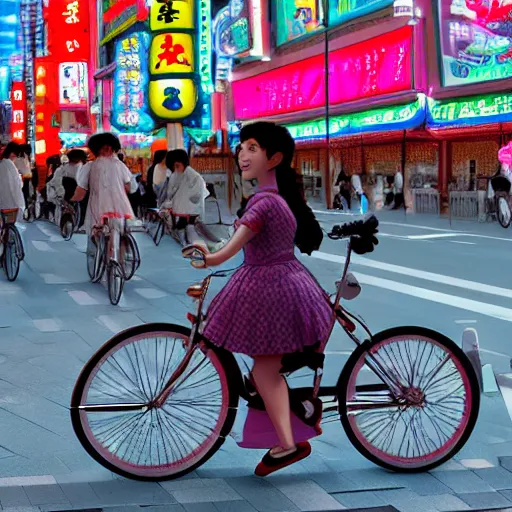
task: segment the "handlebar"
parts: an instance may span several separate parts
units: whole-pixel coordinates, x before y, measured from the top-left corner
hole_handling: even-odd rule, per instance
[[[346,238],[350,238],[350,246],[356,253],[361,255],[373,251],[378,242],[377,236],[379,223],[375,215],[369,215],[363,219],[353,222],[334,226],[328,236],[331,240],[338,240]]]

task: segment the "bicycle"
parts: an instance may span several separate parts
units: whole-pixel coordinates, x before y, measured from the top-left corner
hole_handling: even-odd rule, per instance
[[[186,244],[187,240],[181,240],[176,229],[176,216],[171,208],[155,208],[151,209],[148,209],[146,213],[146,224],[145,228],[147,232],[151,237],[156,246],[158,247],[166,231],[170,234],[173,239],[181,245]],[[188,222],[189,218],[195,216],[187,215],[180,215],[180,217],[186,217]]]
[[[103,345],[85,365],[74,387],[70,410],[74,431],[86,451],[104,467],[123,476],[143,480],[173,479],[184,475],[205,463],[221,446],[234,425],[240,398],[253,403],[254,389],[231,353],[212,344],[202,334],[203,306],[212,278],[226,276],[228,272],[218,270],[187,290],[188,295],[197,301],[197,312],[186,315],[193,327],[161,323],[139,325],[117,334]],[[291,410],[306,424],[317,426],[322,413],[338,415],[351,443],[365,457],[384,468],[405,472],[417,472],[432,469],[454,456],[468,440],[478,418],[480,391],[475,371],[462,349],[442,334],[422,327],[396,327],[372,335],[365,323],[342,306],[340,300],[353,298],[361,287],[348,271],[352,249],[361,254],[374,248],[362,249],[362,242],[372,241],[378,224],[374,216],[366,220],[334,227],[329,236],[333,239],[348,239],[347,257],[332,305],[333,316],[330,335],[337,321],[357,346],[340,373],[336,387],[321,387],[324,340],[318,352],[284,356],[282,373],[288,376],[302,366],[309,366],[314,372],[313,386],[290,389]],[[182,252],[198,268],[204,267],[204,255],[197,247],[185,247]],[[315,405],[320,398],[323,411],[317,414]],[[357,337],[357,326],[363,329],[364,338]]]
[[[60,229],[62,237],[67,241],[71,240],[73,234],[78,232],[79,228],[79,224],[81,216],[81,208],[78,202],[73,204],[64,200],[61,207],[62,212],[60,218]]]
[[[130,280],[138,269],[141,262],[139,250],[134,237],[127,231],[125,220],[118,218],[114,215],[105,215],[101,226],[93,227],[93,235],[89,237],[87,248],[87,268],[90,279],[94,283],[100,282],[106,269],[109,298],[112,305],[118,305],[122,294],[125,282]]]
[[[4,209],[0,210],[1,223],[0,236],[1,252],[0,257],[1,263],[5,271],[8,281],[14,282],[18,276],[21,262],[25,256],[23,245],[20,234],[15,224],[18,213],[18,208],[13,209]]]

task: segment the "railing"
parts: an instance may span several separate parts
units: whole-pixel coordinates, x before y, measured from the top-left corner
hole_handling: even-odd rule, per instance
[[[478,191],[451,191],[449,194],[449,202],[450,214],[452,218],[473,219],[479,218],[479,206]]]
[[[410,192],[412,193],[413,208],[415,213],[440,214],[440,196],[439,192],[435,189],[414,189]]]

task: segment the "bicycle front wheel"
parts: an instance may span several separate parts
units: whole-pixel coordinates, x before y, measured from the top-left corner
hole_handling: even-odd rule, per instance
[[[23,259],[18,246],[21,240],[17,231],[14,226],[9,225],[8,228],[7,240],[4,249],[3,261],[6,274],[9,281],[15,281],[17,278],[19,273],[21,260]]]
[[[70,213],[64,213],[61,218],[60,225],[61,232],[61,236],[67,241],[71,240],[73,234],[75,230],[73,215]]]
[[[510,226],[512,219],[512,213],[510,207],[508,196],[500,195],[497,199],[497,215],[499,224],[504,228],[508,228]]]
[[[142,480],[160,480],[177,478],[202,465],[220,448],[233,425],[238,404],[241,376],[233,355],[203,341],[199,344],[181,375],[173,384],[172,390],[164,404],[159,407],[150,405],[166,386],[170,378],[185,359],[191,329],[171,324],[146,324],[131,328],[113,337],[87,362],[78,379],[73,392],[70,412],[75,433],[85,449],[94,459],[108,469],[126,477]]]
[[[129,281],[134,275],[140,265],[140,255],[137,244],[135,240],[131,234],[127,234],[121,237],[121,242],[124,247],[124,261],[123,266],[126,280]]]
[[[476,374],[467,356],[454,342],[437,332],[419,327],[400,327],[381,332],[368,341],[357,347],[349,359],[340,377],[337,387],[341,420],[348,437],[357,450],[368,459],[385,468],[405,472],[416,472],[429,470],[452,458],[464,445],[470,437],[478,417],[480,400],[480,390]]]

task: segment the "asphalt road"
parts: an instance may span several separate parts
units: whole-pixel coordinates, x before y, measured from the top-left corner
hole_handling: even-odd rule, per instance
[[[390,476],[367,461],[352,448],[338,422],[326,425],[323,436],[314,443],[314,457],[272,481],[272,492],[279,492],[273,504],[263,501],[265,485],[249,476],[262,453],[238,448],[231,441],[195,475],[203,494],[192,485],[175,483],[162,487],[174,501],[154,501],[155,487],[141,487],[139,497],[133,497],[110,472],[102,469],[87,455],[76,440],[69,421],[68,405],[73,385],[84,363],[102,343],[121,329],[144,322],[161,321],[184,324],[191,302],[185,295],[186,287],[205,274],[192,268],[181,257],[178,245],[167,236],[157,249],[146,234],[136,234],[143,261],[135,279],[127,284],[119,307],[110,306],[104,286],[90,284],[85,267],[85,236],[79,235],[64,243],[54,226],[42,222],[20,226],[27,254],[17,281],[11,284],[0,274],[0,501],[3,507],[2,488],[21,489],[28,502],[17,503],[56,511],[55,507],[169,503],[177,510],[210,510],[193,505],[215,504],[213,510],[229,510],[227,503],[244,501],[244,507],[231,510],[332,510],[369,507],[369,503],[394,506],[399,510],[412,510],[411,503],[418,507],[425,495],[445,496],[422,501],[421,510],[461,510],[488,506],[491,502],[463,498],[467,493],[487,493],[498,506],[512,506],[504,490],[512,488],[512,475],[500,466],[499,457],[512,456],[512,424],[501,394],[484,396],[479,421],[471,439],[456,459],[432,473],[405,480]],[[450,226],[447,220],[389,212],[380,214],[380,242],[374,253],[353,259],[352,270],[363,285],[362,293],[348,307],[363,317],[373,332],[397,325],[419,325],[438,330],[460,344],[463,329],[470,327],[478,331],[482,362],[491,364],[497,376],[511,372],[512,280],[510,269],[512,234],[496,225],[460,222]],[[334,281],[339,280],[346,244],[325,239],[320,252],[302,259],[327,290],[334,291]],[[325,383],[333,384],[353,347],[338,329],[328,345]],[[325,229],[353,218],[329,213],[317,214]],[[292,497],[301,494],[289,478],[297,477],[297,484],[310,485],[309,500]],[[509,482],[501,486],[485,480],[490,471]],[[467,487],[447,476],[463,470]],[[79,485],[82,498],[76,502],[68,486]],[[115,490],[106,490],[100,485],[114,485]]]

